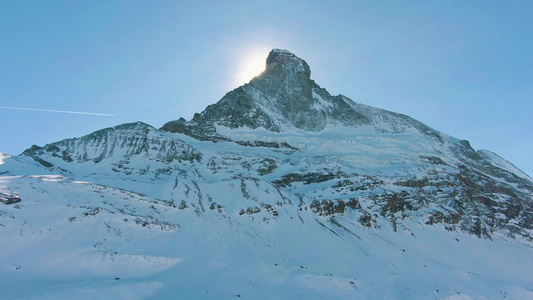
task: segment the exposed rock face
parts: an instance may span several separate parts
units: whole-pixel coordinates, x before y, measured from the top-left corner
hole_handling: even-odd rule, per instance
[[[282,79],[288,75],[301,78],[300,82],[310,79],[311,71],[309,65],[302,59],[298,57],[292,53],[286,50],[278,49],[273,49],[269,54],[266,60],[266,72],[276,78]]]
[[[231,128],[247,127],[253,129],[261,127],[274,132],[286,131],[292,128],[315,132],[324,129],[327,124],[362,125],[371,123],[368,117],[358,112],[354,107],[352,101],[345,97],[339,96],[331,96],[326,90],[321,88],[310,78],[311,72],[308,63],[286,50],[274,49],[270,53],[267,59],[266,70],[247,84],[228,93],[216,104],[208,106],[205,111],[200,114],[196,114],[190,122],[192,126],[198,126],[207,132],[213,132],[213,125],[217,124]],[[176,120],[163,125],[162,130],[175,132]]]
[[[141,122],[135,122],[97,131],[81,138],[68,139],[40,147],[35,145],[23,152],[23,155],[29,156],[42,165],[49,168],[58,167],[63,170],[59,165],[65,163],[88,163],[98,164],[104,160],[111,162],[112,170],[125,172],[126,174],[137,173],[143,174],[150,171],[141,166],[146,165],[143,161],[153,161],[159,164],[168,165],[174,162],[182,162],[191,163],[201,161],[203,155],[193,147],[178,139],[164,137],[161,133],[151,126]]]
[[[16,194],[12,194],[1,192],[0,193],[0,203],[2,203],[6,205],[9,205],[21,202],[21,198]]]
[[[313,107],[316,101],[313,97],[313,88],[319,88],[310,78],[311,72],[307,63],[293,54],[285,50],[274,49],[270,53],[267,59],[266,68],[265,72],[250,82],[249,86],[245,91],[253,95],[255,94],[267,101],[258,101],[269,110],[280,113],[289,124],[299,129],[310,131],[318,131],[324,128],[326,121],[326,113]]]

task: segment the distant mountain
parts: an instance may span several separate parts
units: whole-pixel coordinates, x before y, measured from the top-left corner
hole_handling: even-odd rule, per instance
[[[311,72],[308,63],[286,50],[273,49],[266,60],[266,71],[191,118],[167,122],[161,129],[139,122],[110,127],[82,137],[29,148],[18,156],[0,155],[0,240],[5,242],[0,253],[0,294],[8,298],[146,298],[363,299],[453,299],[500,298],[523,299],[533,297],[533,279],[529,273],[533,265],[533,179],[493,152],[473,149],[468,141],[455,139],[405,115],[363,105],[341,95],[333,96],[310,79]]]

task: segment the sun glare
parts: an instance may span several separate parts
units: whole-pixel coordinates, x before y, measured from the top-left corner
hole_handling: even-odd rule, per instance
[[[247,83],[256,76],[263,72],[266,66],[266,58],[268,54],[268,51],[255,51],[244,57],[240,70],[236,79],[238,85],[243,85],[241,84]]]

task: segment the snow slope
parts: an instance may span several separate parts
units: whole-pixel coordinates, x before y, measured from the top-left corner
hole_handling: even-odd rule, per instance
[[[368,229],[354,221],[354,211],[330,218],[299,211],[296,205],[276,205],[277,217],[268,211],[239,215],[237,211],[210,209],[198,212],[194,207],[179,208],[160,200],[127,191],[86,182],[75,181],[59,176],[9,176],[0,178],[2,189],[7,185],[22,196],[23,201],[16,206],[5,206],[2,210],[2,253],[0,257],[2,280],[0,284],[3,298],[29,297],[39,299],[75,298],[87,299],[96,297],[106,299],[177,298],[247,298],[260,299],[283,298],[335,299],[374,298],[415,299],[493,298],[526,299],[532,296],[533,280],[530,272],[533,262],[530,248],[514,240],[498,236],[491,241],[459,232],[448,231],[442,226],[425,226],[416,222],[405,224],[405,228],[396,232],[386,227]],[[231,197],[231,193],[218,190],[216,195],[229,194],[219,198]]]

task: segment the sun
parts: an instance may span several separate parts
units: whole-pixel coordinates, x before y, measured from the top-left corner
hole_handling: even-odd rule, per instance
[[[260,74],[265,70],[266,64],[266,58],[268,54],[268,50],[255,50],[251,51],[243,57],[241,65],[237,73],[236,82],[239,86],[240,85],[247,83],[255,77]]]

